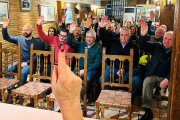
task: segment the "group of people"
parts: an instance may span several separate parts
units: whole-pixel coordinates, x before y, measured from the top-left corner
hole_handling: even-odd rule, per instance
[[[101,69],[102,51],[102,47],[106,47],[106,53],[113,55],[130,55],[130,49],[134,49],[133,64],[132,95],[132,104],[136,96],[142,89],[143,106],[145,109],[145,113],[140,120],[149,120],[153,119],[153,114],[151,110],[152,98],[153,90],[158,82],[160,84],[160,88],[166,88],[169,82],[171,57],[172,47],[173,31],[167,31],[166,25],[159,25],[157,21],[155,26],[152,26],[152,21],[155,16],[154,12],[152,10],[148,21],[144,21],[143,16],[138,21],[138,26],[132,18],[132,22],[128,21],[127,25],[123,26],[119,23],[112,24],[107,16],[99,17],[98,16],[92,19],[92,13],[85,14],[85,18],[80,23],[80,14],[77,15],[77,23],[75,22],[65,24],[66,15],[64,15],[59,23],[57,22],[58,18],[55,14],[55,24],[57,29],[50,27],[47,35],[43,32],[42,27],[44,17],[42,15],[37,21],[37,29],[39,37],[51,47],[55,44],[55,66],[53,66],[52,83],[52,89],[56,99],[60,105],[61,109],[65,109],[65,111],[70,111],[67,106],[62,105],[67,101],[67,105],[71,106],[70,108],[75,109],[75,108],[80,109],[80,96],[81,80],[73,74],[76,70],[71,71],[66,64],[68,64],[68,60],[65,56],[64,52],[73,53],[85,53],[85,47],[88,47],[88,56],[87,79],[87,92],[89,95],[93,79]],[[21,68],[22,66],[21,76],[22,86],[27,82],[27,76],[30,70],[30,45],[34,44],[34,50],[43,50],[44,46],[40,41],[32,37],[32,29],[31,25],[24,25],[23,32],[24,37],[13,37],[8,34],[7,29],[9,23],[9,19],[5,19],[3,24],[2,33],[4,39],[15,44],[21,43]],[[124,77],[123,83],[128,85],[129,79],[129,63],[126,59],[124,62],[124,69],[119,70],[119,61],[115,59],[114,66],[114,78],[118,78],[121,73]],[[146,63],[146,70],[144,75],[139,64],[140,58],[145,53],[151,53],[151,59],[147,65]],[[110,82],[110,72],[111,68],[107,62],[107,67],[105,71],[105,82]],[[80,59],[80,76],[84,76],[84,60]],[[52,64],[49,64],[47,68],[48,76],[50,76]],[[13,72],[17,72],[16,66],[17,62],[13,64]],[[102,82],[102,76],[99,79],[100,86]],[[111,86],[105,86],[105,89],[111,89]],[[34,62],[38,58],[34,55]],[[12,78],[12,76],[5,76],[8,78]],[[12,70],[10,65],[8,70]],[[70,97],[60,97],[64,95]],[[66,114],[65,114],[66,117],[71,117]],[[78,114],[72,113],[77,116]],[[63,82],[57,82],[59,81],[65,81]],[[11,89],[9,89],[10,94]],[[66,86],[68,85],[73,87]],[[74,108],[72,108],[73,104]]]

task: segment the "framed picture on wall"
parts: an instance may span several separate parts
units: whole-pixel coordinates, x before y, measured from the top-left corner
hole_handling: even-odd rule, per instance
[[[55,8],[54,6],[46,5],[40,5],[40,16],[44,15],[42,16],[44,16],[44,21],[47,22],[54,22]]]
[[[105,9],[97,9],[97,16],[102,16],[100,17],[105,16]]]
[[[4,21],[4,19],[10,18],[9,17],[9,2],[4,1],[0,1],[0,25],[2,25]]]
[[[31,0],[20,0],[21,7],[21,11],[31,11]]]

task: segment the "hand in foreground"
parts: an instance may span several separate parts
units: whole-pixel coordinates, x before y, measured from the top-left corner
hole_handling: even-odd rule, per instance
[[[61,26],[62,26],[62,22],[60,20],[58,25]]]
[[[141,36],[145,36],[147,34],[148,30],[148,28],[147,23],[143,22],[141,25]]]
[[[44,16],[40,16],[37,22],[38,25],[42,25],[44,22]]]
[[[141,20],[140,18],[138,21],[138,27],[141,27],[141,25],[143,22],[142,18]]]
[[[106,29],[107,31],[110,26],[111,28],[111,24],[110,20],[108,20],[106,25]]]
[[[92,16],[92,12],[89,12],[88,14],[88,18],[90,18]]]
[[[76,28],[76,23],[73,21],[70,25],[70,33],[73,33]]]
[[[169,81],[166,77],[160,84],[160,88],[164,89],[168,86],[169,82]]]
[[[69,66],[67,64],[66,66],[65,57],[65,53],[64,49],[61,49],[58,54],[58,66],[53,66],[52,82],[51,87],[56,100],[57,101],[59,105],[63,116],[63,120],[82,120],[83,118],[81,110],[80,99],[80,94],[82,83],[82,82],[81,78],[77,76],[71,71]]]
[[[9,19],[4,19],[3,28],[7,28],[9,24]]]

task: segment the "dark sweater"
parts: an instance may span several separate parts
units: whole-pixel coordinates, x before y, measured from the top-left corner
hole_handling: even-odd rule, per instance
[[[16,37],[9,36],[8,31],[7,33],[7,28],[2,28],[3,39],[10,42],[15,44],[18,45],[18,43],[21,43],[21,62],[29,62],[30,60],[30,52],[31,44],[34,44],[34,50],[40,50],[42,49],[42,45],[41,42],[34,38],[34,37],[30,40],[26,40],[25,37],[20,37],[16,36]],[[34,61],[36,61],[37,57],[36,55],[34,58]]]
[[[139,59],[139,50],[138,46],[130,41],[126,44],[124,48],[122,46],[122,44],[121,44],[119,39],[115,39],[107,37],[105,33],[105,29],[104,28],[100,28],[100,31],[99,36],[102,41],[103,45],[105,46],[102,46],[107,48],[105,49],[110,51],[106,51],[107,54],[116,55],[130,55],[130,49],[134,49],[133,62],[133,67],[136,67],[138,65]],[[124,68],[125,72],[128,72],[129,70],[129,62],[130,61],[126,60],[124,62]],[[115,60],[115,68],[119,69],[119,62],[120,64],[119,60]]]
[[[140,36],[138,42],[140,48],[152,54],[151,59],[149,63],[146,68],[145,77],[147,77],[152,75],[156,75],[160,77],[164,77],[168,79],[169,81],[170,75],[170,69],[171,53],[172,52],[171,48],[169,49],[165,49],[165,48],[162,43],[157,42],[159,43],[150,43],[146,41],[146,36]]]
[[[99,45],[95,44],[90,48],[88,50],[88,67],[87,69],[88,71],[97,70],[101,67],[102,51],[101,47]],[[83,53],[84,55],[85,51],[85,47],[88,47],[86,42],[78,42],[73,40],[73,34],[71,33],[68,34],[67,44],[71,47],[76,50],[77,53]],[[84,59],[81,58],[80,61],[80,67],[84,68]]]

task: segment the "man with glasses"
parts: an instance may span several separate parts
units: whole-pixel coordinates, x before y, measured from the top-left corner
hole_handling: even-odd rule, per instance
[[[103,16],[101,21],[100,26],[101,27],[99,33],[100,39],[101,39],[104,46],[105,48],[106,46],[106,52],[107,54],[116,55],[130,55],[130,49],[134,49],[133,64],[133,78],[132,85],[133,83],[132,90],[132,100],[131,102],[133,103],[136,93],[136,92],[139,87],[141,83],[140,76],[140,74],[137,67],[139,60],[139,50],[138,46],[131,41],[130,42],[131,32],[129,28],[122,28],[121,32],[120,33],[120,39],[111,38],[107,37],[105,32],[106,32],[104,27],[111,22],[109,21],[107,21],[107,17],[105,16]],[[124,75],[124,78],[123,83],[126,84],[129,82],[129,61],[127,60],[124,61],[124,68],[123,70],[119,70],[119,64],[120,64],[119,60],[115,60],[114,65],[114,77],[115,79],[119,77],[119,74]],[[105,71],[105,82],[109,82],[110,80],[110,67],[108,66]],[[105,89],[111,89],[111,86],[105,86]],[[99,82],[101,86],[102,77],[100,77]]]
[[[96,37],[96,33],[95,32],[91,30],[87,31],[86,36],[86,42],[79,42],[73,39],[73,34],[76,28],[75,22],[72,22],[70,26],[70,31],[68,35],[67,44],[71,47],[76,50],[77,53],[85,53],[85,47],[88,47],[88,57],[87,80],[87,93],[89,93],[92,83],[92,78],[94,78],[98,72],[99,68],[100,70],[101,65],[102,53],[102,49],[99,45],[95,44]],[[84,60],[82,59],[80,59],[80,76],[83,76],[84,74]],[[74,69],[73,71],[75,74],[76,70],[76,69]],[[91,24],[90,24],[87,26],[85,27],[90,27]]]
[[[39,18],[37,22],[37,30],[40,38],[49,44],[50,44],[51,48],[53,44],[54,46],[55,44],[55,63],[57,66],[58,62],[58,53],[62,46],[64,46],[65,53],[66,52],[72,53],[75,52],[74,49],[67,45],[67,36],[69,31],[68,30],[63,28],[64,29],[60,29],[59,37],[55,36],[51,36],[45,35],[45,34],[42,30],[42,25],[44,21],[43,18],[44,20],[44,16],[43,16],[39,17]],[[49,77],[51,73],[51,67],[52,67],[50,63],[47,68],[48,69],[47,74]],[[66,59],[66,64],[68,64],[68,59]]]
[[[160,88],[166,88],[168,85],[170,77],[170,71],[171,57],[172,47],[173,35],[173,31],[166,32],[163,38],[163,40],[162,44],[160,43],[150,43],[146,41],[146,35],[148,31],[148,27],[146,23],[143,23],[141,26],[141,34],[138,41],[139,47],[144,50],[150,53],[151,53],[152,56],[150,61],[146,68],[145,74],[145,78],[143,84],[143,96],[142,94],[143,101],[142,105],[145,109],[145,113],[141,118],[140,120],[149,120],[153,119],[153,114],[151,110],[152,98],[153,90],[156,86],[157,83],[160,83]]]

